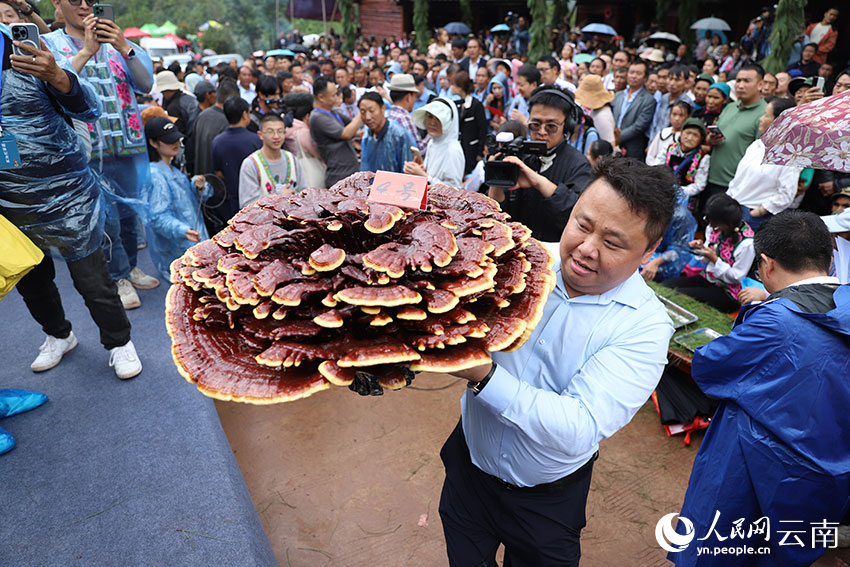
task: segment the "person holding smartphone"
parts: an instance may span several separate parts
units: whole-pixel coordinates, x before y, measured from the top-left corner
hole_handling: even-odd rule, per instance
[[[64,259],[75,288],[84,299],[92,318],[98,327],[102,344],[110,352],[109,361],[119,378],[128,379],[140,374],[142,367],[131,339],[130,325],[109,272],[102,247],[103,216],[98,179],[89,166],[83,145],[74,129],[65,120],[66,116],[88,122],[96,121],[101,116],[101,108],[94,87],[80,79],[65,59],[51,52],[42,40],[40,49],[20,42],[13,44],[8,30],[0,26],[2,69],[0,95],[3,156],[13,153],[20,156],[20,163],[3,163],[11,168],[0,168],[0,213],[46,253],[43,260],[19,281],[17,288],[34,320],[40,325],[46,336],[30,368],[35,372],[47,371],[59,364],[64,355],[76,347],[78,342],[66,317],[55,279],[55,266],[49,250]],[[25,342],[32,335],[21,329],[20,340]],[[25,54],[13,54],[13,46]]]
[[[65,58],[83,78],[89,78],[104,105],[117,106],[111,113],[88,125],[92,144],[91,165],[120,197],[137,198],[142,188],[150,182],[146,143],[136,94],[149,93],[153,85],[153,63],[144,50],[124,38],[122,29],[111,20],[96,18],[93,13],[94,0],[56,0],[54,4],[66,21],[66,27],[43,36],[47,46],[54,54]],[[113,204],[110,208],[107,230],[110,246],[110,273],[118,285],[123,305],[128,309],[140,306],[140,300],[133,287],[147,289],[159,285],[158,280],[144,273],[136,266],[137,252],[136,215],[125,205]]]

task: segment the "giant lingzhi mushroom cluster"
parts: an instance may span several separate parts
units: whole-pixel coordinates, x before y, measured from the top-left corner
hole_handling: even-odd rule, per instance
[[[488,197],[438,184],[430,184],[423,209],[409,209],[367,201],[374,173],[357,173],[328,189],[309,189],[294,195],[268,196],[243,209],[212,239],[193,246],[170,266],[172,285],[166,301],[166,321],[175,362],[180,373],[209,397],[260,404],[294,401],[335,385],[346,386],[365,395],[408,386],[415,372],[452,372],[488,363],[491,352],[519,349],[541,318],[544,303],[554,284],[553,257],[522,224],[514,222]]]

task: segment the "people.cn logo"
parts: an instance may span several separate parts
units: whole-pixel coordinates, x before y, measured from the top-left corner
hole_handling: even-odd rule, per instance
[[[689,519],[680,516],[679,519],[682,523],[685,530],[685,534],[681,534],[676,532],[674,524],[676,513],[671,513],[664,516],[658,521],[655,531],[655,536],[658,543],[662,548],[669,552],[680,552],[686,549],[695,536],[695,531],[692,523]]]

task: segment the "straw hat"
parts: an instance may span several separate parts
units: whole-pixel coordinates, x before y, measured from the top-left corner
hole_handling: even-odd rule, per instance
[[[575,92],[575,99],[581,106],[595,110],[602,108],[604,105],[610,103],[614,98],[614,93],[604,88],[601,76],[593,74],[589,74],[584,76]]]
[[[154,93],[160,93],[167,90],[184,90],[184,84],[178,80],[175,74],[171,71],[165,70],[157,74],[155,78],[155,86],[153,90]]]

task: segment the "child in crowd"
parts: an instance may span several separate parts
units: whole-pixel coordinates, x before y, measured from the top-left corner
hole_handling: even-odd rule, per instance
[[[741,307],[738,299],[742,281],[749,273],[755,258],[753,243],[754,231],[743,221],[741,209],[736,201],[723,192],[710,198],[706,206],[705,216],[709,225],[706,230],[706,242],[694,240],[688,244],[695,255],[702,256],[708,264],[700,275],[666,280],[663,284],[693,298],[708,304],[723,312],[732,313]]]
[[[671,125],[666,127],[659,131],[651,142],[647,152],[646,163],[649,165],[660,165],[666,162],[667,151],[670,145],[679,141],[679,136],[685,121],[690,115],[691,108],[685,101],[678,101],[671,106],[670,111],[670,121]]]
[[[171,163],[180,150],[180,140],[184,137],[169,118],[156,116],[149,120],[145,126],[145,134],[147,139],[152,183],[143,198],[150,208],[150,217],[148,242],[152,259],[163,278],[169,279],[170,264],[195,243],[209,238],[200,210],[200,201],[208,199],[212,193],[212,188],[200,174],[191,181]]]
[[[695,199],[705,188],[708,176],[710,163],[710,156],[704,151],[703,146],[706,136],[706,128],[702,120],[698,118],[689,118],[684,122],[678,142],[675,142],[669,146],[664,162],[672,169],[674,176],[688,199],[688,208],[693,212]]]

